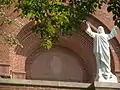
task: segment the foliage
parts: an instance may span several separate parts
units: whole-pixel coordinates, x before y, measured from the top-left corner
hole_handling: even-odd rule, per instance
[[[7,44],[11,46],[14,45],[20,45],[18,46],[23,47],[20,43],[18,39],[13,36],[6,34],[4,30],[1,28],[3,28],[5,24],[12,24],[13,20],[11,19],[9,15],[7,15],[5,11],[10,8],[12,3],[16,1],[10,0],[0,0],[0,43],[4,44],[2,43]]]
[[[96,7],[98,7],[100,8],[104,2],[104,0],[103,0],[100,2],[97,0],[69,0],[69,3],[68,0],[19,0],[19,1],[16,6],[19,7],[17,8],[22,10],[22,11],[20,15],[22,16],[20,17],[24,17],[35,22],[35,27],[33,28],[33,32],[38,33],[40,34],[40,38],[44,41],[42,45],[43,46],[49,49],[55,41],[59,39],[58,37],[59,37],[58,33],[60,33],[60,35],[69,35],[78,28],[80,27],[82,22],[87,19],[87,16],[95,11]],[[65,3],[68,2],[67,4]]]
[[[97,8],[101,8],[104,2],[105,3],[108,4],[108,12],[112,12],[114,16],[113,15],[113,19],[115,22],[115,26],[116,24],[119,28],[120,26],[120,0],[111,0],[107,2],[107,0],[18,0],[16,3],[17,10],[20,10],[20,15],[22,18],[26,18],[30,20],[30,21],[34,21],[34,26],[32,30],[35,33],[39,34],[43,42],[41,45],[41,46],[46,48],[49,49],[52,47],[53,43],[54,43],[58,40],[60,35],[70,35],[78,28],[80,28],[83,21],[87,20],[88,15],[94,13],[94,12],[96,9]],[[1,25],[7,21],[10,23],[12,22],[10,18],[8,16],[6,19],[6,15],[4,13],[4,7],[9,7],[10,4],[16,1],[10,0],[0,0],[0,17],[2,17],[2,21]],[[3,20],[4,17],[5,20]]]
[[[10,24],[11,22],[10,18],[6,15],[5,10],[7,8],[11,6],[9,5],[13,2],[10,0],[0,0],[0,26],[1,26],[5,23],[6,23]]]
[[[108,8],[108,12],[112,12],[113,14],[113,20],[115,21],[115,25],[117,25],[120,29],[120,0],[110,0],[108,4],[109,5]]]

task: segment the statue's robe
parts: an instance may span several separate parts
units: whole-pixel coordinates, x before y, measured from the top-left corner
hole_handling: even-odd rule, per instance
[[[93,32],[90,27],[89,24],[87,30],[86,28],[86,33],[94,39],[93,46],[93,52],[96,58],[97,66],[97,75],[99,76],[98,81],[101,82],[117,82],[117,80],[116,76],[112,74],[110,64],[110,53],[109,44],[108,40],[109,40],[116,36],[117,34],[116,30],[114,29],[116,28],[113,28],[110,34],[105,34],[104,29],[102,26],[99,26],[97,30],[97,33]]]

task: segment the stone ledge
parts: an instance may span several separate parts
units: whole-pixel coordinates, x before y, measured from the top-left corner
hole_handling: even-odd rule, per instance
[[[29,80],[15,79],[17,80],[13,79],[0,79],[0,85],[4,86],[2,85],[15,86],[19,86],[34,87],[45,87],[56,88],[60,88],[75,89],[83,89],[87,90],[85,89],[89,90],[89,89],[89,88],[93,88],[93,87],[96,89],[90,89],[91,90],[113,90],[120,89],[120,83],[109,83],[95,82],[93,84],[91,83],[85,83],[71,82],[54,81],[50,81],[38,80]]]
[[[87,88],[92,84],[88,83],[83,83],[71,82],[67,82],[55,81],[51,81],[37,80],[29,80],[15,79],[17,80],[13,79],[0,79],[0,85],[8,85],[23,86],[36,86],[40,87],[38,86],[42,87],[40,86],[45,87],[53,87],[64,88],[62,87],[67,88]]]
[[[107,83],[103,82],[105,83],[101,82],[94,82],[94,86],[97,88],[112,88],[110,89],[115,88],[117,88],[115,89],[120,88],[120,83]]]

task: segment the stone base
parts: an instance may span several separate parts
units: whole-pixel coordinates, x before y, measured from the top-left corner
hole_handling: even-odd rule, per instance
[[[111,83],[99,82],[95,82],[89,86],[88,89],[85,90],[120,90],[120,83]]]
[[[17,90],[15,89],[24,90],[120,90],[120,83],[109,83],[95,82],[91,84],[92,83],[86,83],[70,82],[66,82],[56,81],[52,81],[36,80],[22,80],[18,79],[20,80],[6,79],[0,79],[0,90]]]

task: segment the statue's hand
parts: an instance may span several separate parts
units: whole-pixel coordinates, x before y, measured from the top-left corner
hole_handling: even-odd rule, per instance
[[[88,26],[85,20],[82,24],[81,30],[84,31],[85,31]]]
[[[113,27],[117,30],[118,30],[120,29],[116,26]]]
[[[114,27],[115,31],[116,30],[118,36],[120,34],[120,30],[119,27],[115,26]]]
[[[90,24],[87,20],[86,23],[89,28],[90,26]]]

